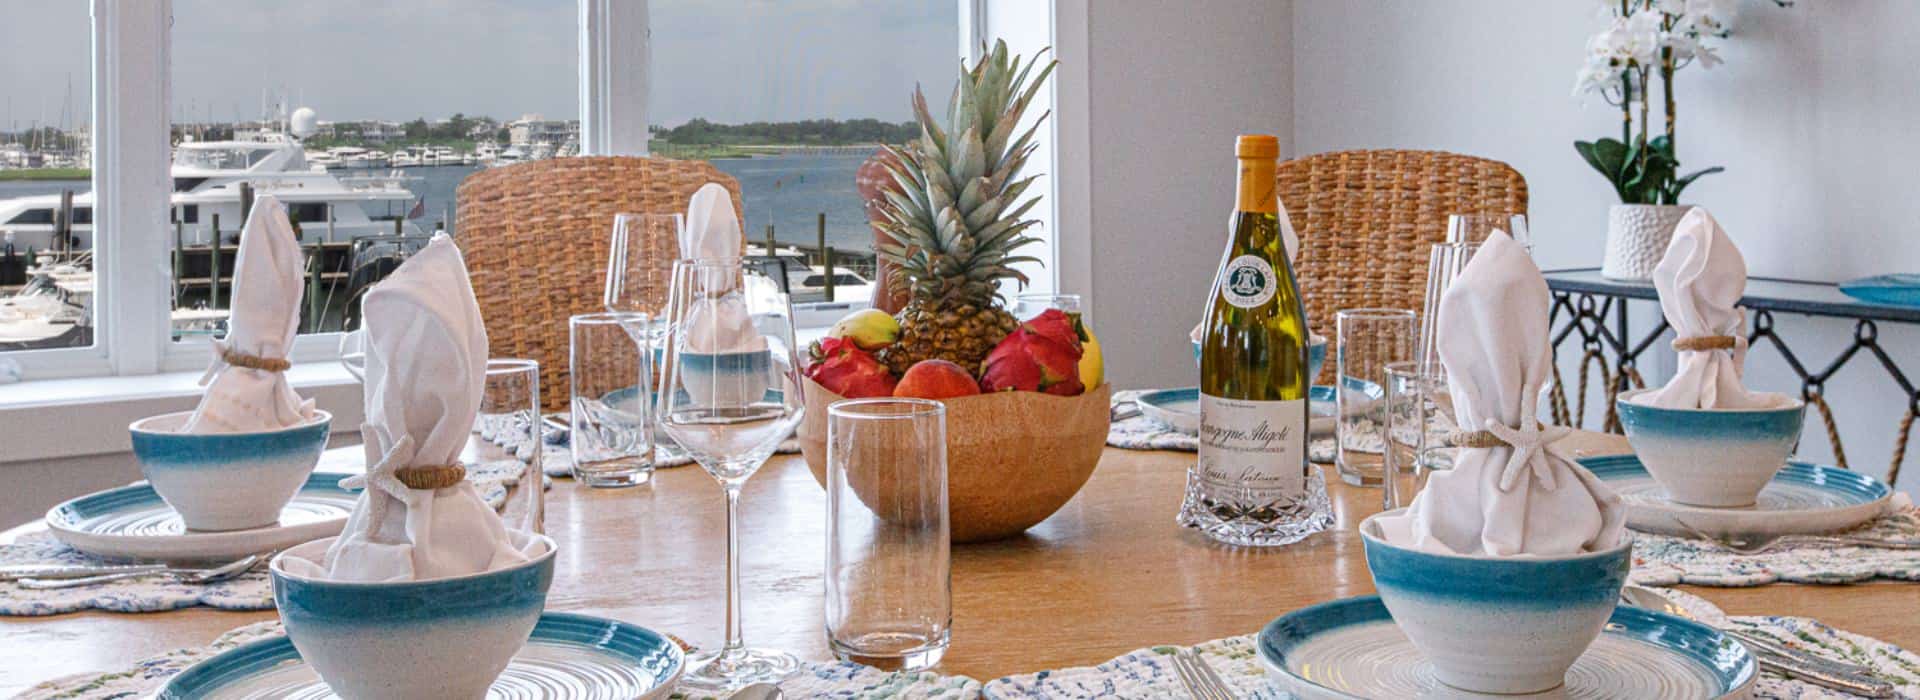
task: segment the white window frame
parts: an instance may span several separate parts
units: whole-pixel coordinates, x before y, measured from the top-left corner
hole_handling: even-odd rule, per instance
[[[200,369],[209,359],[205,344],[170,339],[169,251],[166,236],[118,235],[122,231],[166,230],[170,198],[171,0],[91,0],[93,172],[96,229],[113,233],[95,239],[94,345],[86,347],[0,353],[0,360],[18,363],[28,381],[91,376],[139,376]],[[1047,205],[1038,208],[1043,239],[1054,264],[1033,272],[1035,291],[1085,291],[1089,280],[1086,115],[1086,0],[955,0],[959,6],[961,56],[972,59],[982,41],[1005,35],[1015,50],[1027,55],[1049,44],[1063,60],[1037,113],[1054,112],[1035,170],[1046,174]],[[594,155],[646,155],[650,56],[647,0],[578,0],[582,152]],[[339,332],[300,335],[290,354],[295,363],[337,360]]]

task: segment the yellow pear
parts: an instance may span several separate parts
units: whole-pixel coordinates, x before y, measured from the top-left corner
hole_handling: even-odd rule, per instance
[[[1082,324],[1081,329],[1085,336],[1082,342],[1082,355],[1078,364],[1078,373],[1084,387],[1090,390],[1100,385],[1104,379],[1104,370],[1101,349],[1097,337],[1089,327]]]

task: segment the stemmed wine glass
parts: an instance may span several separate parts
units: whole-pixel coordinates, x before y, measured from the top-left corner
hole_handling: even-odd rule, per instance
[[[750,289],[743,258],[680,260],[673,267],[666,336],[667,353],[656,412],[662,430],[720,483],[726,498],[727,538],[726,641],[724,647],[695,657],[682,683],[687,687],[724,693],[755,682],[777,682],[798,671],[798,659],[784,652],[746,648],[741,641],[737,504],[743,486],[801,420],[803,405],[789,296],[761,288]]]
[[[643,314],[646,320],[623,327],[641,349],[641,373],[652,378],[655,368],[662,364],[666,319],[662,306],[668,301],[674,265],[679,258],[680,241],[684,233],[684,215],[677,213],[619,213],[614,215],[603,293],[603,304],[608,313]],[[664,457],[677,459],[682,456],[677,445],[656,429],[653,442]]]

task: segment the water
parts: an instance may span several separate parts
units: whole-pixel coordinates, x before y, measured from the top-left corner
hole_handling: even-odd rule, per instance
[[[872,238],[862,202],[855,187],[855,175],[865,156],[791,154],[751,158],[717,159],[711,163],[740,182],[745,210],[744,230],[749,241],[764,241],[766,224],[774,223],[778,242],[812,245],[817,241],[817,215],[825,212],[828,243],[841,251],[871,252]],[[456,188],[469,176],[483,168],[479,166],[440,166],[404,169],[407,188],[424,201],[424,214],[414,222],[426,231],[434,230],[445,219],[450,230],[457,211]],[[57,181],[0,181],[0,199],[58,193],[64,189],[87,192],[92,184],[84,180]],[[370,205],[369,216],[403,215],[412,204],[394,203],[390,210],[384,205]],[[335,169],[337,175],[386,174],[389,170]]]

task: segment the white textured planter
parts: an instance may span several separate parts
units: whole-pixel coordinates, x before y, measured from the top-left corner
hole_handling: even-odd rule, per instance
[[[1671,239],[1675,227],[1691,205],[1661,205],[1621,204],[1612,206],[1609,211],[1605,255],[1601,273],[1606,278],[1625,281],[1646,281],[1663,255]]]

